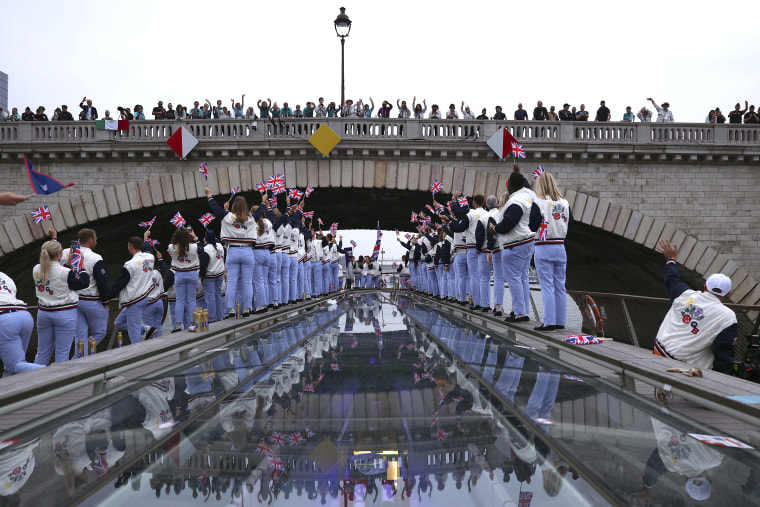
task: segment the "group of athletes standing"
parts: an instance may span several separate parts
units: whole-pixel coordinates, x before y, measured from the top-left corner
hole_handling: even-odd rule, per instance
[[[33,270],[38,306],[37,328],[38,350],[33,362],[26,362],[26,352],[35,323],[24,302],[18,299],[14,280],[0,272],[0,355],[6,376],[43,367],[54,357],[56,362],[68,361],[74,341],[83,342],[86,355],[89,335],[98,344],[105,338],[109,314],[109,300],[118,298],[121,310],[114,322],[114,328],[126,330],[132,344],[160,335],[164,316],[163,295],[168,301],[173,331],[194,330],[193,312],[198,305],[208,310],[210,323],[239,315],[246,316],[336,291],[342,286],[341,257],[347,253],[333,236],[307,224],[303,211],[304,201],[292,205],[288,199],[284,213],[266,199],[251,207],[244,196],[238,195],[231,201],[219,206],[207,187],[205,191],[212,212],[221,223],[220,238],[212,231],[206,231],[202,243],[190,228],[177,227],[167,248],[170,259],[168,266],[150,237],[150,230],[127,241],[128,259],[115,282],[109,285],[103,258],[94,251],[98,236],[93,229],[82,229],[70,248],[63,248],[53,227],[48,230],[52,239],[42,245],[39,264]]]
[[[408,242],[399,241],[409,250],[405,260],[408,265],[411,286],[430,295],[468,305],[473,311],[492,312],[496,316],[502,316],[505,280],[509,287],[513,308],[505,320],[509,322],[526,322],[530,320],[530,294],[529,269],[533,258],[540,285],[544,308],[544,322],[536,330],[551,331],[564,328],[566,321],[566,294],[565,285],[567,260],[564,243],[572,218],[567,200],[563,198],[552,175],[544,171],[536,172],[535,192],[517,168],[507,180],[507,190],[501,197],[476,195],[469,202],[454,191],[450,205],[445,207],[435,202],[441,224],[423,224]],[[491,275],[494,279],[493,292],[491,286]]]

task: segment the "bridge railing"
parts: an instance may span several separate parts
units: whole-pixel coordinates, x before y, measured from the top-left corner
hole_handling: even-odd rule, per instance
[[[35,143],[76,143],[106,141],[130,142],[165,141],[183,125],[198,139],[222,141],[227,140],[265,141],[277,139],[307,140],[324,123],[344,139],[357,140],[364,139],[398,141],[485,141],[501,127],[505,127],[521,142],[531,143],[602,144],[606,143],[640,145],[737,145],[760,146],[760,126],[728,124],[589,122],[509,121],[477,120],[433,120],[366,118],[289,118],[291,119],[169,120],[130,121],[128,130],[119,131],[97,130],[93,122],[0,122],[0,143],[9,145]]]

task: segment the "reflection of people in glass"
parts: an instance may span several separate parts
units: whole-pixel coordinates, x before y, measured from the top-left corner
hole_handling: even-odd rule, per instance
[[[0,454],[0,496],[3,497],[0,501],[0,505],[17,505],[21,503],[20,490],[29,479],[35,467],[35,456],[34,451],[40,442],[36,438],[33,442],[17,446],[11,450],[6,450]]]
[[[717,450],[660,421],[653,418],[652,423],[658,447],[652,451],[647,462],[642,482],[644,487],[640,492],[634,495],[634,499],[639,500],[650,501],[651,489],[658,481],[661,476],[668,472],[676,472],[683,476],[686,491],[692,499],[700,501],[709,499],[712,491],[712,482],[707,471],[723,463],[723,455]]]
[[[530,396],[524,410],[525,415],[533,419],[542,424],[551,424],[551,411],[555,403],[559,385],[560,375],[556,372],[547,371],[540,369],[536,375],[536,381]]]

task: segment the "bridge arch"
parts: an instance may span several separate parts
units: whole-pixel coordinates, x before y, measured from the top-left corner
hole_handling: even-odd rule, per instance
[[[59,195],[51,207],[53,225],[60,231],[78,228],[84,224],[123,213],[149,207],[203,197],[203,189],[206,183],[215,195],[227,193],[232,187],[240,186],[243,192],[255,191],[255,185],[272,174],[283,173],[289,186],[304,188],[308,185],[318,187],[427,191],[433,179],[441,179],[446,190],[457,189],[468,195],[499,192],[504,189],[508,172],[431,162],[324,158],[317,160],[229,160],[225,166],[210,167],[208,182],[199,173],[185,166],[164,168],[161,172],[155,170],[145,178],[145,172],[129,181],[106,185],[73,196]],[[564,193],[569,202],[575,218],[580,222],[622,237],[654,250],[661,239],[669,239],[680,247],[677,262],[703,276],[716,272],[722,272],[732,277],[734,288],[731,300],[754,305],[760,298],[760,287],[753,276],[715,248],[671,223],[610,200],[593,195],[591,191],[566,189]],[[48,224],[35,225],[27,212],[3,223],[5,234],[0,237],[0,249],[7,254],[46,236]]]

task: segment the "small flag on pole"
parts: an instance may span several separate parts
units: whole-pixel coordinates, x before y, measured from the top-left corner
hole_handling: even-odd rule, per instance
[[[541,175],[545,173],[545,169],[540,165],[538,165],[538,167],[534,170],[532,175],[535,181],[536,180],[541,176]]]
[[[202,162],[199,167],[199,171],[204,177],[207,182],[208,178],[208,173],[207,162]]]
[[[462,196],[457,199],[457,202],[460,207],[468,207],[468,201],[466,196]]]
[[[334,235],[337,231],[339,226],[338,222],[335,222],[331,224],[330,229],[330,233]]]
[[[356,248],[357,247],[357,243],[353,240],[350,240],[350,244],[351,242],[352,247]]]
[[[320,226],[324,225],[324,224],[321,218],[317,218],[318,223]]]
[[[305,197],[309,197],[314,190],[314,187],[308,185],[305,191]]]
[[[308,218],[309,219],[313,218],[314,214],[314,211],[310,211],[308,212],[303,212],[303,214],[304,218]]]
[[[213,214],[209,213],[205,214],[199,218],[199,220],[204,227],[206,229],[215,218]]]
[[[198,144],[198,140],[185,127],[181,127],[167,140],[167,144],[181,159],[185,159],[192,149]]]
[[[260,194],[264,194],[267,192],[268,188],[268,187],[265,182],[261,182],[256,184],[256,187]]]
[[[431,185],[431,191],[434,195],[435,194],[442,191],[443,187],[442,182],[439,180],[434,180],[434,181]]]
[[[140,227],[145,228],[149,228],[153,225],[156,220],[157,217],[155,215],[152,219],[146,222],[141,222],[137,225]]]
[[[512,142],[512,154],[518,158],[526,158],[526,155],[522,145],[521,144],[516,142]]]
[[[176,227],[177,228],[183,227],[186,225],[186,221],[178,211],[170,220],[170,223]]]
[[[43,206],[31,212],[32,217],[35,224],[38,224],[45,220],[51,220],[51,214],[48,206]]]
[[[83,261],[80,242],[77,239],[76,247],[71,253],[71,258],[70,263],[72,271],[73,270],[77,277],[82,270],[82,261]]]

